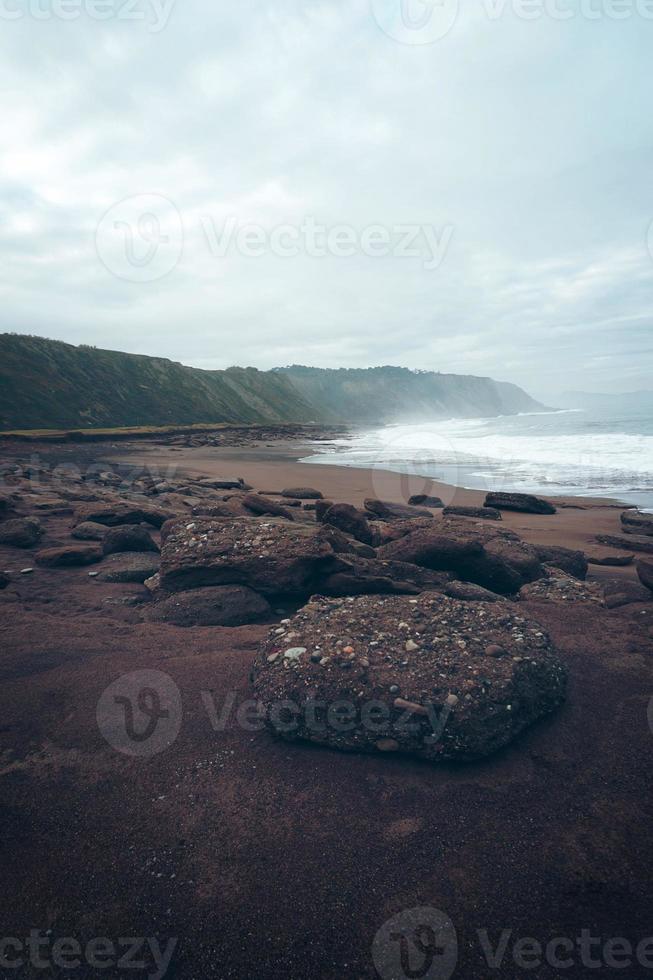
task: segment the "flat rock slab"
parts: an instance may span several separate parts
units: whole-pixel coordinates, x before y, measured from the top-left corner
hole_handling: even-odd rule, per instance
[[[647,536],[653,536],[653,514],[644,513],[637,511],[625,511],[620,518],[625,533],[630,534],[637,534]]]
[[[365,597],[329,600],[317,595],[283,626],[274,628],[262,645],[253,670],[253,682],[267,725],[274,733],[287,740],[306,740],[346,751],[403,752],[433,761],[470,760],[489,755],[514,739],[527,725],[556,708],[565,697],[566,669],[556,657],[549,636],[539,624],[522,617],[512,604],[502,601],[492,604],[460,601],[428,592],[418,597]]]
[[[549,515],[556,513],[556,507],[548,501],[533,495],[528,494],[504,492],[491,492],[486,495],[484,506],[492,508],[509,510],[534,514]]]
[[[98,581],[110,583],[144,583],[146,579],[154,576],[159,570],[159,556],[150,552],[145,553],[135,553],[111,555],[104,559],[100,570],[97,576]]]
[[[102,560],[103,555],[102,548],[96,544],[76,544],[49,548],[38,551],[34,557],[38,565],[51,568],[83,566],[96,563]]]
[[[281,491],[281,497],[293,498],[301,500],[314,500],[323,499],[323,494],[318,490],[308,487],[300,487],[296,488],[286,488]]]
[[[211,585],[241,584],[267,595],[309,596],[327,575],[340,569],[341,563],[321,528],[289,523],[279,519],[259,520],[250,517],[230,520],[212,520],[177,521],[169,525],[162,548],[161,587],[169,591],[177,591]]]
[[[596,536],[596,542],[626,551],[634,551],[649,554],[653,554],[653,539],[643,536],[638,536],[630,534],[626,535],[605,535],[601,534]]]
[[[235,585],[207,587],[172,594],[149,606],[146,613],[146,619],[151,622],[163,622],[182,627],[207,626],[238,626],[259,621],[271,615],[272,611],[270,605],[261,595],[246,587]]]
[[[641,584],[653,593],[653,561],[642,560],[637,563],[636,568]]]
[[[480,520],[490,520],[501,521],[502,517],[500,511],[493,507],[454,506],[454,504],[443,508],[443,516],[449,517],[454,516],[479,519]]]
[[[74,525],[90,521],[110,526],[114,526],[126,524],[132,525],[144,522],[160,528],[165,521],[175,517],[174,513],[158,508],[120,500],[115,502],[84,504],[76,508],[74,514]]]

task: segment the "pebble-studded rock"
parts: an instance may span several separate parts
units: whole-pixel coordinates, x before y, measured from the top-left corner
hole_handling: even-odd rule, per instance
[[[457,601],[431,592],[414,598],[365,596],[335,600],[316,595],[292,618],[273,628],[261,648],[251,676],[269,728],[286,740],[304,739],[343,750],[408,753],[434,761],[469,760],[488,755],[510,742],[530,723],[558,707],[565,697],[566,669],[555,655],[550,637],[538,623],[521,616],[519,608],[503,600],[493,604]]]

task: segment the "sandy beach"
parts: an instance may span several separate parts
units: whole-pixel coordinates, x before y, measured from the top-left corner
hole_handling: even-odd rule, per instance
[[[562,973],[546,961],[528,973],[538,978],[587,976],[577,941],[589,929],[606,974],[605,943],[618,936],[635,945],[651,934],[651,780],[653,736],[647,720],[653,629],[653,602],[635,602],[613,609],[582,603],[521,602],[523,613],[544,625],[569,671],[568,700],[560,711],[524,732],[512,745],[480,763],[434,765],[409,758],[345,754],[307,744],[289,745],[244,724],[241,709],[251,701],[250,669],[260,643],[278,620],[240,627],[180,627],[143,621],[144,585],[103,583],[82,568],[19,570],[34,562],[29,553],[1,547],[0,567],[9,570],[12,584],[1,593],[0,775],[4,814],[1,841],[4,881],[1,915],[3,936],[26,938],[33,929],[55,937],[152,937],[175,954],[167,976],[312,980],[373,980],[385,924],[409,910],[435,909],[449,917],[457,937],[455,978],[522,977],[517,942],[530,937],[544,947],[562,936],[575,951]],[[130,449],[84,448],[99,460],[166,474],[243,478],[261,491],[295,484],[315,486],[330,498],[359,504],[370,494],[404,501],[409,485],[395,474],[297,462],[304,446],[181,449],[133,444]],[[179,730],[165,749],[144,759],[114,749],[98,724],[98,704],[118,678],[140,670],[165,672],[180,694]],[[620,509],[609,502],[574,500],[551,517],[504,513],[505,523],[527,539],[605,552],[593,539],[597,532],[618,532]],[[72,508],[43,515],[46,545],[69,541]],[[479,493],[433,486],[448,502],[481,503]],[[633,568],[590,568],[590,578],[634,578]],[[75,446],[61,446],[56,460],[90,462]],[[499,967],[488,965],[487,943],[494,947],[507,935]],[[146,975],[157,975],[150,955]],[[132,975],[112,968],[104,976]]]

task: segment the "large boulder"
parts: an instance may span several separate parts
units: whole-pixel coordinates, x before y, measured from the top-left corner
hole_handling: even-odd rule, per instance
[[[565,697],[566,670],[556,657],[548,635],[538,623],[524,619],[506,602],[491,604],[459,601],[429,592],[415,598],[366,596],[341,600],[316,596],[287,623],[284,632],[274,628],[262,645],[253,670],[253,684],[269,729],[286,740],[306,740],[346,751],[403,752],[432,761],[468,761],[489,755],[512,741],[526,726],[557,708]]]
[[[30,548],[37,544],[44,532],[40,522],[35,517],[9,519],[0,524],[0,545],[7,545],[20,548]]]
[[[323,499],[323,494],[319,491],[313,488],[305,487],[299,487],[297,488],[286,488],[281,491],[281,496],[289,498],[293,498],[301,500],[318,500]]]
[[[103,554],[101,547],[96,544],[85,544],[79,543],[44,549],[37,552],[35,556],[37,564],[49,568],[83,566],[96,563],[102,560]]]
[[[637,562],[636,567],[637,572],[640,582],[648,589],[653,592],[653,561],[644,560]]]
[[[429,510],[410,505],[384,501],[374,498],[365,498],[364,503],[365,510],[376,518],[384,521],[417,519],[422,518],[427,518],[432,519],[432,515]]]
[[[544,515],[556,514],[556,507],[548,501],[533,495],[520,493],[506,492],[491,492],[486,495],[484,506],[501,510],[507,510]]]
[[[76,508],[74,514],[74,524],[77,525],[83,522],[90,521],[110,526],[114,526],[126,524],[132,525],[144,522],[160,528],[166,520],[174,518],[175,514],[157,507],[130,501],[117,500],[99,503],[83,504]]]
[[[622,578],[616,578],[601,581],[602,587],[605,599],[605,605],[611,609],[618,608],[636,603],[649,603],[653,598],[648,588],[636,581]]]
[[[535,545],[534,549],[541,562],[562,570],[581,580],[585,580],[588,570],[588,560],[583,552],[558,546],[545,546]]]
[[[364,514],[352,505],[344,503],[339,503],[331,506],[322,517],[322,522],[333,526],[347,534],[351,535],[359,541],[367,545],[373,545],[375,541],[375,536]]]
[[[321,528],[271,519],[240,518],[231,520],[211,520],[176,521],[166,527],[166,536],[162,546],[161,585],[165,590],[176,591],[211,585],[241,584],[267,595],[305,597],[315,591],[324,577],[340,567],[339,559]]]
[[[122,525],[110,529],[102,541],[102,548],[105,555],[126,552],[159,552],[159,547],[146,529],[139,525]]]
[[[653,536],[653,514],[644,513],[634,510],[630,511],[626,511],[621,514],[621,523],[626,534],[636,534],[646,536]]]
[[[272,611],[268,602],[258,593],[244,586],[234,585],[226,585],[200,588],[171,594],[149,606],[145,617],[152,622],[163,622],[182,627],[203,626],[237,626],[259,621],[270,616]]]
[[[534,549],[512,532],[490,527],[472,527],[456,519],[437,523],[422,523],[409,533],[377,549],[380,558],[404,561],[433,569],[452,571],[460,578],[502,595],[516,594],[521,586],[542,576],[544,571]]]
[[[455,516],[473,518],[481,520],[490,520],[501,521],[502,519],[500,511],[493,507],[479,507],[451,505],[443,508],[443,517]]]

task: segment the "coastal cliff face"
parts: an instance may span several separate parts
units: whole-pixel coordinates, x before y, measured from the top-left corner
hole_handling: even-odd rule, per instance
[[[539,410],[543,407],[517,386],[479,377],[413,371],[397,367],[333,370],[296,366],[268,371],[237,367],[216,371],[199,370],[165,359],[70,345],[38,337],[4,334],[0,336],[0,425],[2,429],[114,427],[224,422],[338,422],[365,423],[406,422],[447,417],[489,416]]]

